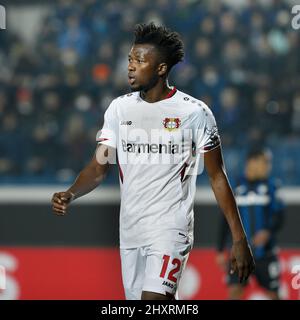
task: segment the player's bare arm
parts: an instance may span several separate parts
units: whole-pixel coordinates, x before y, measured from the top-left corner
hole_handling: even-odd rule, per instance
[[[110,148],[102,144],[100,144],[97,149],[97,159],[96,157],[96,153],[88,164],[79,174],[74,183],[67,191],[55,193],[52,198],[52,204],[53,212],[57,215],[65,215],[67,208],[72,201],[92,191],[103,181],[105,177],[109,167],[109,163],[105,162],[104,156],[105,158]],[[99,163],[97,160],[98,157]],[[103,159],[100,158],[103,157]]]
[[[219,147],[209,152],[205,153],[204,158],[205,167],[208,173],[213,191],[219,205],[222,210],[229,225],[231,231],[233,242],[231,257],[231,266],[232,272],[238,272],[240,282],[245,281],[254,270],[255,265],[252,253],[247,240],[241,221],[239,213],[234,196],[228,181],[225,171],[221,149],[221,147]]]

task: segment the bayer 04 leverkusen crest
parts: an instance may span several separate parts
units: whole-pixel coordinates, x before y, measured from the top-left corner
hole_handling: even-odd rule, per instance
[[[166,129],[170,131],[177,129],[178,129],[181,123],[181,120],[178,118],[166,118],[163,120],[163,124]]]

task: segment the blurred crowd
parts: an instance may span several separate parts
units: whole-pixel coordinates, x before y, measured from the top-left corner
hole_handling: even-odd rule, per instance
[[[8,30],[0,31],[0,168],[1,182],[69,182],[91,157],[95,148],[95,135],[102,125],[104,112],[113,98],[128,92],[127,77],[127,57],[133,38],[132,30],[136,23],[152,21],[163,24],[179,32],[185,43],[185,60],[171,72],[170,84],[204,101],[212,108],[217,120],[223,143],[227,170],[235,172],[243,166],[243,155],[250,145],[263,143],[271,147],[274,153],[274,169],[286,184],[300,184],[300,92],[300,32],[291,28],[291,5],[285,1],[275,0],[263,1],[245,0],[243,6],[237,7],[228,6],[221,1],[161,0],[100,1],[94,0],[62,0],[48,4],[49,12],[43,22],[33,45],[28,46],[19,35]],[[114,170],[107,183],[116,181]]]

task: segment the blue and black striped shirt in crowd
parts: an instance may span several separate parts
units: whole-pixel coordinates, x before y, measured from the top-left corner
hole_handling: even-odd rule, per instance
[[[266,245],[258,247],[251,246],[254,255],[256,259],[262,258],[274,252],[276,234],[282,225],[283,221],[283,213],[284,205],[279,194],[279,182],[272,178],[264,180],[249,181],[245,177],[241,177],[238,181],[234,190],[235,196],[249,244],[256,233],[262,230],[268,230],[271,232],[271,236]],[[229,230],[227,223],[222,216],[222,224],[219,236],[218,245],[218,250],[222,251],[224,248]]]

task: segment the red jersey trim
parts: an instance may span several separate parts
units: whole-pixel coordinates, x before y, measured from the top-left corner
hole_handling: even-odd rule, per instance
[[[177,91],[176,87],[174,86],[172,90],[169,92],[165,98],[166,99],[171,98]]]
[[[96,140],[98,141],[96,142],[102,142],[110,139],[106,138],[100,138]]]
[[[117,162],[119,171],[119,175],[122,183],[123,185],[123,181],[124,177],[123,172],[118,160],[118,156],[117,158]]]

